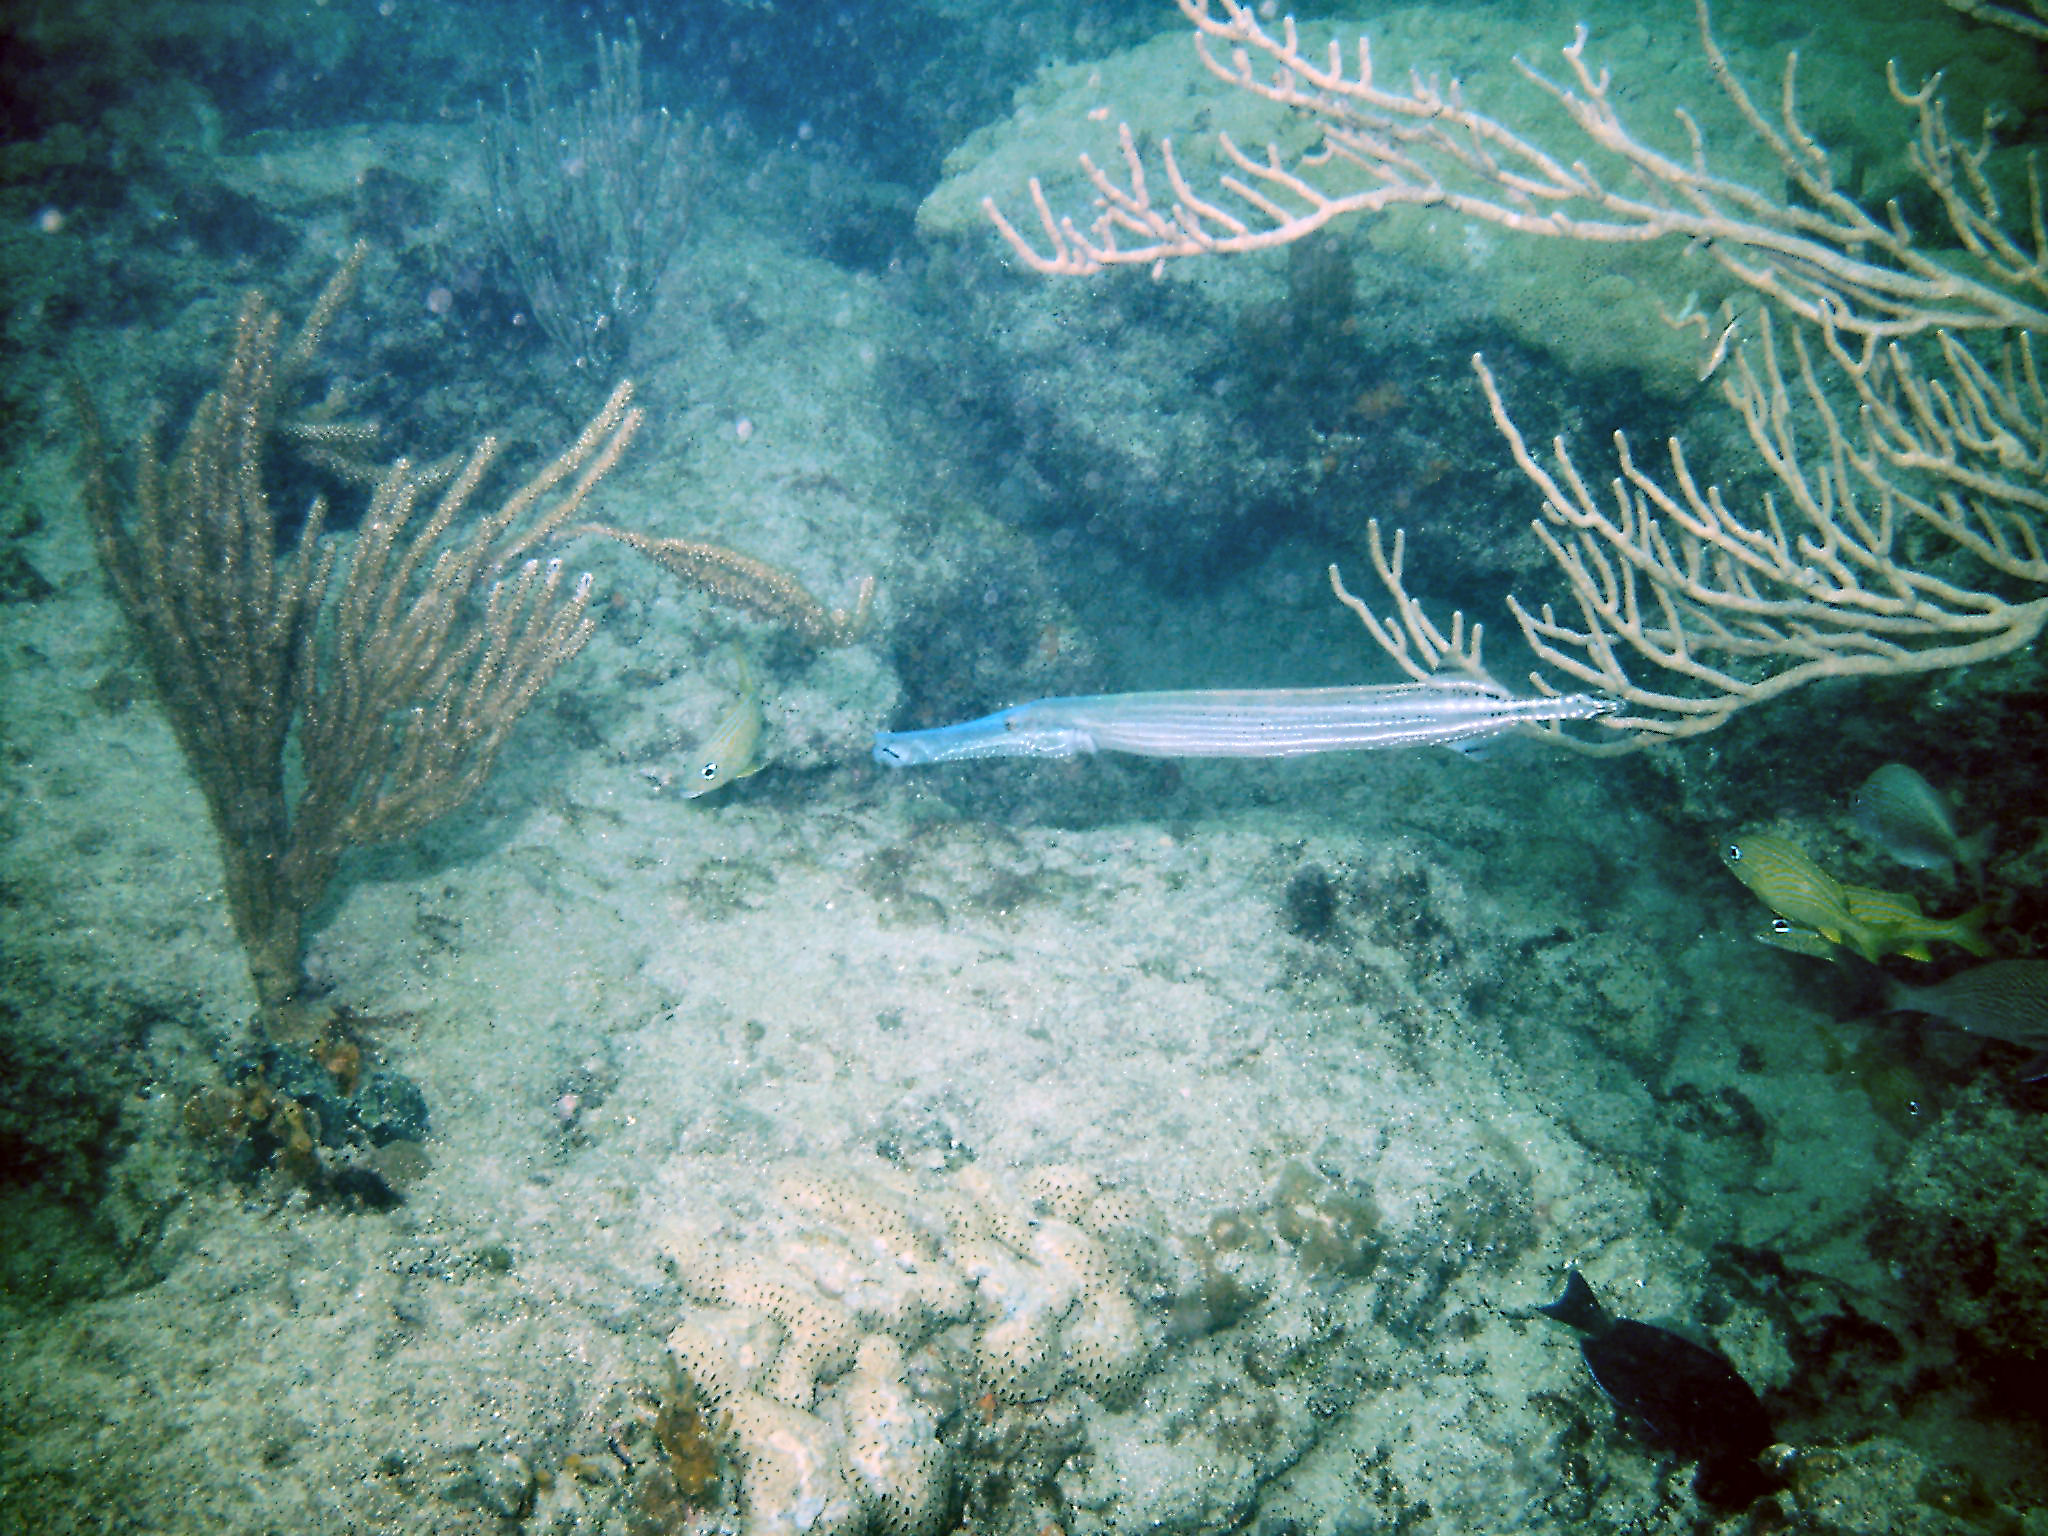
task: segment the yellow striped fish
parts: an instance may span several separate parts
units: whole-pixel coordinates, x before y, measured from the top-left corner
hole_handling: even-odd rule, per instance
[[[739,672],[739,696],[714,728],[685,781],[684,793],[687,798],[697,798],[710,793],[735,780],[756,773],[763,765],[759,755],[760,741],[765,727],[760,689],[743,653],[734,652]]]
[[[1731,870],[1779,915],[1757,938],[1764,943],[1795,953],[1833,960],[1837,945],[1846,944],[1873,964],[1892,954],[1929,962],[1933,942],[1953,943],[1980,957],[1994,952],[1981,930],[1989,909],[1984,904],[1952,918],[1927,917],[1911,893],[1885,891],[1837,882],[1788,840],[1768,833],[1731,843],[1722,856]]]
[[[1950,942],[1981,958],[1993,954],[1993,947],[1980,931],[1990,908],[1984,904],[1952,918],[1932,918],[1923,914],[1916,899],[1908,893],[1894,893],[1845,884],[1842,888],[1850,917],[1868,933],[1872,947],[1859,950],[1872,962],[1894,953],[1924,962],[1932,960],[1931,942]]]
[[[1789,839],[1772,833],[1755,833],[1725,844],[1721,856],[1729,871],[1773,911],[1793,925],[1817,933],[1832,943],[1852,942],[1860,952],[1868,946],[1871,937],[1851,914],[1843,887]]]

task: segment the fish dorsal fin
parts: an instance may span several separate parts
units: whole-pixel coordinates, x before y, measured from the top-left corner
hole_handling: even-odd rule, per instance
[[[1579,1271],[1574,1268],[1568,1271],[1564,1290],[1556,1301],[1535,1307],[1535,1311],[1590,1335],[1598,1335],[1610,1329],[1613,1322]]]

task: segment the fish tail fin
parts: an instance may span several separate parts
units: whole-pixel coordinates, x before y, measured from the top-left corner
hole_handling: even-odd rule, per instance
[[[1987,957],[1995,954],[1995,948],[1985,936],[1982,929],[1990,913],[1990,905],[1986,902],[1979,905],[1951,920],[1953,941],[1976,957]]]
[[[1886,951],[1883,936],[1862,923],[1848,922],[1843,924],[1839,935],[1831,935],[1837,942],[1846,944],[1865,960],[1875,965],[1883,959]]]
[[[1981,895],[1984,889],[1985,867],[1994,844],[1995,828],[1986,826],[1959,841],[1956,850],[1956,861],[1968,876],[1974,889]]]
[[[728,648],[734,662],[738,680],[737,690],[742,696],[759,691],[758,681],[750,659],[744,647],[735,640]]]
[[[1564,1290],[1556,1301],[1535,1307],[1535,1311],[1587,1334],[1599,1334],[1611,1327],[1612,1321],[1579,1271],[1574,1267],[1568,1271]]]
[[[1921,1000],[1924,989],[1909,985],[1889,975],[1883,975],[1885,994],[1881,1015],[1889,1015],[1905,1013],[1925,1013],[1925,1007]]]

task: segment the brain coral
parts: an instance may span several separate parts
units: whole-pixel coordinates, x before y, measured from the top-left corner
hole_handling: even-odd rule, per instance
[[[923,1179],[879,1162],[860,1172],[792,1165],[775,1181],[775,1212],[737,1258],[733,1239],[678,1231],[665,1244],[692,1305],[667,1342],[677,1361],[729,1429],[747,1529],[754,1533],[796,1531],[815,1536],[931,1536],[953,1510],[951,1453],[942,1434],[943,1406],[986,1394],[1000,1402],[1030,1402],[1072,1388],[1105,1397],[1128,1389],[1143,1374],[1151,1351],[1144,1318],[1131,1290],[1148,1217],[1142,1202],[1072,1167],[1038,1169],[1012,1190],[977,1168]]]

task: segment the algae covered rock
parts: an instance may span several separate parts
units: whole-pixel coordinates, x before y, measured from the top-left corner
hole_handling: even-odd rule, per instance
[[[1888,1192],[1899,1218],[1881,1228],[1881,1250],[1932,1318],[1953,1328],[1974,1372],[1992,1391],[2022,1391],[2037,1410],[2044,1398],[2039,1375],[2048,1358],[2048,1119],[2007,1102],[2000,1084],[1981,1082],[1919,1140],[1895,1174]]]

